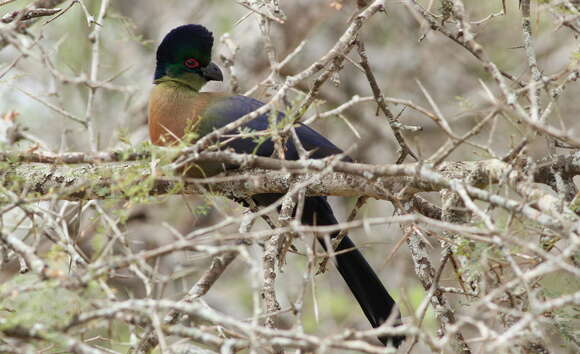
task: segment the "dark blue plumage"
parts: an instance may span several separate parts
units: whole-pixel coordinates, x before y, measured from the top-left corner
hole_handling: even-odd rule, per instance
[[[373,327],[378,327],[389,318],[395,306],[395,302],[384,287],[379,278],[349,237],[347,235],[336,248],[336,252],[347,250],[352,250],[335,256],[337,268],[359,303],[369,321]],[[199,130],[205,134],[213,130],[218,129],[261,107],[264,103],[245,96],[233,96],[218,100],[207,107]],[[296,133],[305,150],[312,151],[311,158],[317,159],[343,153],[340,149],[322,135],[306,125],[300,124],[296,127]],[[334,225],[338,224],[326,197],[306,197],[301,222],[310,225]],[[233,149],[239,153],[247,153],[270,157],[274,155],[274,141],[268,139],[260,143],[250,138],[229,140],[225,147]],[[241,126],[256,131],[264,131],[269,129],[270,125],[268,114],[264,114]],[[261,194],[252,197],[258,205],[269,205],[283,196],[278,194]],[[285,159],[290,160],[299,160],[299,155],[292,139],[287,139],[285,146]],[[378,338],[385,344],[391,340],[396,347],[404,340],[403,336]],[[283,120],[284,114],[278,113],[278,120]],[[326,244],[320,239],[322,245],[326,250]],[[339,233],[335,233],[330,236],[335,238]],[[342,160],[351,161],[347,156]],[[399,316],[395,319],[399,322]]]
[[[260,108],[264,103],[252,98],[244,96],[232,96],[223,99],[217,100],[207,108],[204,115],[207,119],[202,120],[199,130],[204,135],[216,129],[226,125],[238,119],[246,114],[250,113]],[[296,132],[303,146],[306,150],[313,151],[311,158],[321,158],[342,153],[341,150],[323,136],[311,128],[302,124],[298,124],[296,128]],[[260,156],[273,156],[274,148],[274,144],[270,138],[256,145],[256,140],[251,138],[244,139],[237,139],[229,143],[228,147],[232,148],[239,153],[254,153]],[[253,131],[262,131],[270,129],[270,123],[268,118],[268,114],[264,114],[249,122],[242,126],[242,129],[249,129]],[[298,153],[291,139],[287,139],[285,147],[285,158],[288,160],[296,160],[299,158]],[[281,113],[277,113],[278,120],[282,120],[285,116]],[[348,157],[344,160],[350,160]]]

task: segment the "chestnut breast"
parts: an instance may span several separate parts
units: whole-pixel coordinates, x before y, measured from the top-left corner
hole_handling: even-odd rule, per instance
[[[171,145],[180,141],[187,130],[196,128],[198,122],[202,117],[208,105],[216,98],[223,94],[206,92],[200,93],[169,83],[160,83],[154,87],[150,94],[148,110],[148,125],[150,138],[153,144],[158,145]]]

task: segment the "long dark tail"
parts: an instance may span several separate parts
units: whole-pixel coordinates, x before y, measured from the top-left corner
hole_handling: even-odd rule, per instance
[[[344,237],[335,251],[350,250],[335,256],[337,268],[361,307],[363,311],[373,328],[378,327],[389,318],[395,306],[395,302],[389,294],[371,267],[349,237]],[[336,225],[337,221],[330,206],[325,197],[308,197],[305,201],[302,222],[311,225]],[[378,338],[385,346],[389,341],[397,348],[405,338],[404,336],[386,336]],[[396,324],[400,323],[400,314],[396,314]],[[325,250],[327,245],[320,239]],[[337,233],[330,236],[336,237]]]

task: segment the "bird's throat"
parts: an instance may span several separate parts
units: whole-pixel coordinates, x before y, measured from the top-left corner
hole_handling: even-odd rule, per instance
[[[168,87],[172,87],[178,89],[182,89],[194,91],[198,93],[207,82],[208,81],[201,76],[195,73],[183,73],[177,77],[163,76],[159,78],[155,79],[154,83],[160,85],[164,85]]]

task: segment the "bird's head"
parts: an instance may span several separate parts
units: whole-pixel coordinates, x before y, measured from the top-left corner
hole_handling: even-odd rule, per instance
[[[218,66],[211,62],[211,52],[213,44],[213,34],[203,26],[194,24],[189,24],[177,27],[170,31],[164,38],[157,50],[156,58],[157,60],[154,82],[173,81],[181,83],[195,90],[199,90],[207,81],[222,81],[223,77],[222,73]]]

